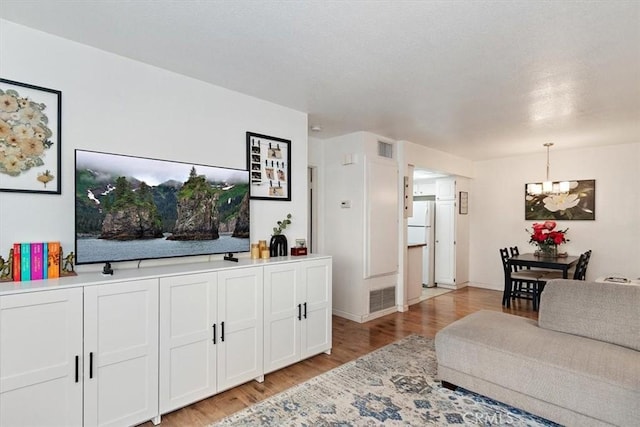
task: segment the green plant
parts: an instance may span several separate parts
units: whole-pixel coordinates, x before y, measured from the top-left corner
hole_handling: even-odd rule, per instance
[[[273,227],[273,233],[274,235],[278,235],[282,234],[282,231],[287,228],[288,225],[292,223],[291,222],[292,215],[288,213],[285,219],[281,221],[277,221],[277,227]]]

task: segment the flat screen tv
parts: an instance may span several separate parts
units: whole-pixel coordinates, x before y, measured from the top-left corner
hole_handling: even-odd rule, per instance
[[[83,150],[75,150],[75,255],[77,264],[103,263],[214,254],[248,252],[250,247],[249,172],[244,170]]]

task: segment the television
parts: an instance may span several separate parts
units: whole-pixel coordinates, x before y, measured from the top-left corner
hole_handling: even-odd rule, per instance
[[[215,254],[248,252],[250,247],[249,174],[247,170],[147,158],[77,149],[75,153],[75,254],[76,264],[105,263]]]

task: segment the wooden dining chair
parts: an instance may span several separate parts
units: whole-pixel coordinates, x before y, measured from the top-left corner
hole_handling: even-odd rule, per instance
[[[591,255],[592,251],[589,250],[580,255],[580,256],[571,279],[575,280],[579,280],[586,281],[586,273],[588,265]],[[538,298],[539,298],[547,282],[554,279],[563,279],[563,274],[559,271],[553,271],[543,275],[539,280],[539,289]]]
[[[579,262],[576,268],[576,270],[574,274],[574,279],[577,280],[586,280],[586,274],[592,251],[593,250],[588,250],[583,254],[585,259],[583,260],[582,264]]]
[[[558,271],[546,268],[532,268],[528,266],[518,266],[517,269],[520,270],[526,269],[527,270],[533,270],[537,272],[541,272],[545,273],[549,272]],[[515,256],[519,255],[519,250],[518,246],[512,246],[514,247],[509,247],[509,250],[512,257]]]
[[[510,256],[508,248],[500,249],[500,254],[503,266],[504,280],[505,281],[503,295],[502,304],[509,309],[512,299],[518,299],[531,300],[534,311],[537,311],[539,298],[539,280],[545,273],[540,271],[532,270],[521,270],[511,267],[508,262]]]
[[[592,251],[589,250],[582,254],[581,254],[577,264],[573,271],[573,275],[569,277],[574,280],[586,280],[586,273],[588,265],[591,255]],[[563,274],[559,271],[551,271],[544,275],[541,281],[545,283],[550,280],[555,279],[563,279]]]

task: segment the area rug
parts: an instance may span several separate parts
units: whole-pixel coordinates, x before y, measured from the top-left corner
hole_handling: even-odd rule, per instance
[[[213,425],[218,426],[338,426],[342,427],[379,426],[459,426],[463,425],[492,426],[498,425],[521,426],[557,426],[551,422],[517,409],[464,390],[451,391],[445,388],[435,379],[437,366],[433,340],[416,335],[412,335],[287,390],[224,419]]]

